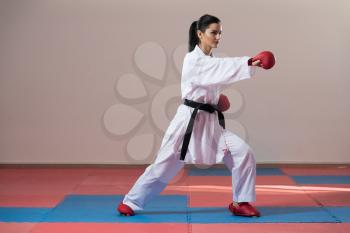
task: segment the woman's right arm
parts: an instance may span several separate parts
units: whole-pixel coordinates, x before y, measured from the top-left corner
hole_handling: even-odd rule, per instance
[[[201,57],[196,60],[193,64],[193,68],[196,72],[196,76],[193,80],[194,84],[202,86],[213,85],[229,85],[235,82],[246,79],[250,78],[254,75],[256,67],[254,67],[260,63],[257,61],[253,62],[252,66],[248,65],[249,58],[251,57],[246,56],[242,57],[227,57],[223,58]]]

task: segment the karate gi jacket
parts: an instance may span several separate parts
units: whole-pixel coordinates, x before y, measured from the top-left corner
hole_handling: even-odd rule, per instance
[[[206,55],[196,44],[195,49],[185,55],[183,63],[181,81],[181,94],[182,100],[187,99],[203,103],[207,103],[217,105],[221,91],[235,82],[250,78],[255,74],[256,66],[248,66],[248,60],[251,58],[247,56],[239,57],[226,57],[222,58]],[[227,143],[235,143],[233,138],[225,137],[228,131],[219,125],[217,112],[211,113],[199,110],[195,121],[191,138],[185,160],[186,163],[195,164],[205,164],[210,165],[221,162],[228,149]],[[192,113],[194,109],[183,104],[181,104],[178,108],[174,117],[165,133],[157,159],[160,160],[167,157],[171,154],[179,154],[181,150],[184,135]]]

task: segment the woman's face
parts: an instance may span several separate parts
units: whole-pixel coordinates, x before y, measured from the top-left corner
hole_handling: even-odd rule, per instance
[[[206,47],[217,48],[220,38],[221,40],[222,27],[220,23],[213,23],[208,26],[204,33],[199,30],[197,31],[199,39],[201,44]]]

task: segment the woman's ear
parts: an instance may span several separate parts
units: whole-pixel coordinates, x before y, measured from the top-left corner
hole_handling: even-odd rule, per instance
[[[197,30],[197,35],[199,39],[202,39],[203,33],[199,30]]]

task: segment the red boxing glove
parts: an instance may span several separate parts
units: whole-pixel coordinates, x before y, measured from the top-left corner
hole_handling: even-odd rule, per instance
[[[269,69],[273,67],[275,64],[275,59],[273,53],[269,51],[262,51],[254,57],[250,59],[250,60],[248,64],[252,65],[250,64],[255,61],[260,60],[260,64],[259,66],[265,69]]]
[[[223,112],[229,109],[230,107],[230,103],[227,97],[228,96],[226,96],[222,94],[221,93],[219,99],[218,104],[217,106],[220,111]]]

